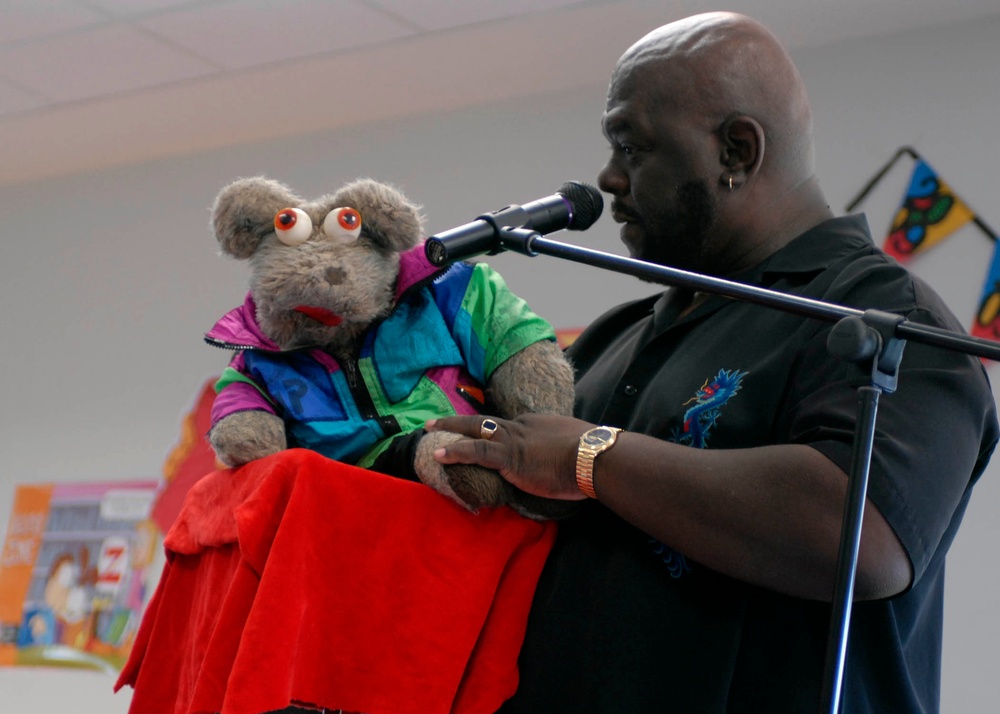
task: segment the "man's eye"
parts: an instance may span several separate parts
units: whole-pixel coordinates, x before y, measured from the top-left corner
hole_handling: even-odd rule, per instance
[[[636,153],[637,149],[635,145],[622,141],[617,141],[613,143],[613,148],[619,152],[627,156],[630,156]]]

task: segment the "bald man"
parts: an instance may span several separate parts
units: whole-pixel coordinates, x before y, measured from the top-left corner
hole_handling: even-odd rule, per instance
[[[503,712],[651,712],[789,714],[819,710],[838,549],[862,370],[831,358],[825,347],[831,325],[723,298],[670,290],[614,308],[589,327],[568,352],[577,368],[577,419],[541,415],[503,422],[487,441],[476,418],[448,418],[428,425],[472,436],[436,454],[442,463],[475,462],[498,470],[513,484],[538,495],[587,501],[580,514],[564,523],[537,590],[521,659],[521,684]],[[810,108],[802,81],[786,52],[765,27],[741,15],[713,12],[666,25],[645,36],[622,55],[611,78],[602,126],[612,152],[598,179],[632,257],[838,304],[892,311],[914,321],[957,331],[963,329],[936,294],[874,247],[863,216],[833,217],[814,174]],[[999,437],[989,383],[978,360],[911,343],[905,350],[898,390],[881,402],[860,550],[842,712],[938,712],[944,561],[971,492]]]

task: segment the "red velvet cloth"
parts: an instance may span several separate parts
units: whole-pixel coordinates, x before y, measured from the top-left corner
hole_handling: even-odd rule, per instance
[[[516,661],[538,575],[552,545],[556,524],[529,521],[507,508],[487,509],[473,515],[425,486],[335,462],[307,450],[290,450],[235,470],[212,472],[194,486],[165,542],[168,560],[156,591],[148,606],[131,655],[115,687],[134,686],[130,712],[137,714],[257,714],[297,704],[377,714],[492,713],[517,689]]]
[[[179,514],[187,493],[195,483],[208,473],[219,467],[213,450],[206,436],[211,427],[211,410],[215,395],[214,385],[218,378],[208,379],[202,386],[194,407],[184,418],[181,439],[169,455],[164,466],[165,485],[154,502],[151,517],[161,531],[168,532]]]

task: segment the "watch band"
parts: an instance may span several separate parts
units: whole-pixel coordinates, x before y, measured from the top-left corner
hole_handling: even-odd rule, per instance
[[[593,499],[597,498],[593,482],[593,471],[596,457],[614,445],[618,435],[622,430],[615,427],[599,426],[589,430],[581,435],[577,453],[576,470],[576,482],[580,491],[589,498]]]

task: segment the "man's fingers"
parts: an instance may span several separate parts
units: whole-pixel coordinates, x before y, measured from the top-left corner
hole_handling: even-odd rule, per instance
[[[496,419],[480,416],[452,416],[426,421],[425,428],[429,431],[446,431],[461,434],[468,437],[478,439],[483,438],[483,421],[498,423]]]
[[[433,455],[436,461],[443,464],[476,464],[499,471],[503,463],[502,455],[503,449],[497,445],[482,439],[457,441],[434,451]]]

